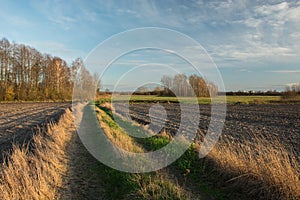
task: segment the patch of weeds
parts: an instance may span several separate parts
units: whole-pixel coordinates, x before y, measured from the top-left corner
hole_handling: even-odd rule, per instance
[[[218,187],[214,184],[218,178],[216,172],[215,174],[214,169],[209,167],[209,165],[205,159],[200,159],[193,145],[191,145],[186,151],[176,162],[172,164],[172,167],[175,167],[181,170],[183,175],[192,182],[193,186],[194,187],[198,188],[204,193],[209,196],[217,199],[224,200],[230,199],[227,193]]]
[[[193,165],[197,156],[195,151],[194,150],[192,146],[190,146],[186,151],[176,162],[178,167],[183,170],[185,171],[188,170],[195,170],[191,168],[194,167],[194,165]]]
[[[142,178],[138,180],[140,184],[140,188],[135,195],[135,199],[144,199],[163,200],[172,199],[177,200],[186,199],[190,199],[189,195],[177,184],[169,180],[168,177],[160,176],[142,176]]]
[[[139,185],[134,174],[127,173],[123,172],[110,168],[99,162],[95,168],[94,167],[95,174],[100,177],[101,183],[103,187],[104,189],[105,187],[104,193],[104,197],[108,199],[123,199],[127,194],[136,192],[138,190],[139,186]]]
[[[168,137],[158,136],[156,136],[158,135],[147,138],[142,138],[138,139],[138,142],[142,144],[146,150],[147,149],[149,151],[154,151],[159,149],[165,146],[170,142]]]

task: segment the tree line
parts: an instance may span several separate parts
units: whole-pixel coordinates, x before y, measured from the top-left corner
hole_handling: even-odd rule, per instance
[[[213,83],[206,80],[202,77],[199,76],[195,74],[189,76],[189,77],[184,74],[178,74],[173,77],[164,75],[161,79],[161,82],[164,87],[163,91],[163,95],[168,96],[172,96],[173,92],[174,93],[178,96],[191,96],[194,94],[198,97],[204,97],[217,96],[218,94],[218,90],[217,86]]]
[[[82,61],[79,57],[69,66],[66,61],[59,57],[53,56],[49,54],[44,54],[29,46],[15,43],[11,43],[5,38],[0,39],[0,101],[29,101],[37,100],[41,101],[50,100],[71,100],[74,84],[79,84],[83,89],[94,85],[93,78],[86,69]]]
[[[281,91],[274,90],[262,91],[255,91],[251,90],[247,91],[235,91],[223,92],[219,92],[219,95],[234,96],[281,96],[283,100],[284,99],[288,99],[298,97],[300,96],[300,83],[296,84],[297,83],[285,87],[285,90]]]

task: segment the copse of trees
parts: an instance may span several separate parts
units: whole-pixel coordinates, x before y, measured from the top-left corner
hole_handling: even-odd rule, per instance
[[[48,100],[71,100],[75,79],[78,78],[78,73],[81,73],[80,78],[85,81],[84,87],[88,87],[92,84],[93,78],[85,68],[81,59],[76,59],[70,66],[62,59],[58,57],[54,57],[48,54],[43,54],[31,47],[21,44],[11,43],[6,39],[4,38],[0,40],[0,101],[7,101]]]
[[[204,97],[217,96],[218,94],[218,89],[216,85],[195,74],[192,75],[188,77],[184,74],[178,74],[173,77],[167,76],[166,75],[161,78],[161,82],[164,86],[163,93],[164,96],[170,96],[174,95],[174,93],[178,95],[179,96],[193,96],[193,92],[197,97]],[[190,84],[190,87],[187,85]]]
[[[216,85],[211,82],[206,81],[205,79],[201,77],[194,74],[188,77],[184,74],[178,74],[173,77],[164,75],[161,79],[161,84],[162,82],[163,87],[158,87],[160,86],[155,87],[154,90],[150,90],[148,87],[144,86],[139,87],[134,93],[136,95],[149,95],[170,96],[191,96],[195,95],[198,97],[204,97],[217,96],[218,94],[218,89]]]
[[[300,83],[298,84],[294,84],[290,86],[287,86],[283,94],[282,98],[285,99],[291,99],[296,98],[298,97],[299,99],[300,93]]]

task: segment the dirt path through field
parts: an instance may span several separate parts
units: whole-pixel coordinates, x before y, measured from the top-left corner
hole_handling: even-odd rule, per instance
[[[70,124],[69,131],[72,131],[72,138],[67,148],[68,169],[67,174],[64,175],[64,181],[63,186],[60,191],[60,199],[83,199],[96,200],[103,199],[101,194],[103,190],[100,183],[99,176],[95,173],[95,169],[97,166],[98,161],[88,152],[80,140],[80,139],[73,124]]]
[[[188,179],[186,172],[181,169],[179,169],[177,165],[171,165],[167,167],[156,171],[156,177],[162,177],[162,182],[171,182],[175,185],[177,185],[189,198],[187,199],[198,200],[196,199],[205,200],[210,200],[215,199],[214,197],[207,194],[203,192],[201,188],[194,186],[192,181],[189,177]],[[136,145],[141,148],[144,152],[152,151],[149,147],[135,138],[133,138],[134,141],[132,145]],[[102,109],[105,110],[109,111],[111,108],[110,104],[105,104],[107,105],[102,105]],[[122,121],[122,120],[126,121],[125,119],[120,116],[122,115],[117,115],[121,118],[117,119]],[[128,133],[131,130],[125,128],[124,131]],[[106,129],[104,127],[104,133]],[[137,128],[141,128],[139,127],[134,127]],[[105,126],[107,125],[102,125]],[[130,125],[133,126],[135,125]]]

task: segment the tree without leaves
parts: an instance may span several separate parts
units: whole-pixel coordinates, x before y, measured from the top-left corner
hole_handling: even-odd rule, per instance
[[[170,91],[172,91],[178,96],[191,96],[195,95],[198,97],[204,97],[217,96],[218,94],[218,89],[216,85],[211,82],[206,81],[205,79],[194,74],[188,77],[184,74],[178,74],[173,77],[174,78],[167,76],[163,76],[161,80],[161,82],[164,86],[164,94],[165,96],[170,95],[175,95]]]
[[[161,82],[164,87],[164,90],[163,95],[166,96],[171,95],[171,91],[170,90],[173,86],[173,81],[172,77],[170,77],[165,75],[161,78]]]
[[[285,99],[291,99],[296,98],[298,97],[299,99],[300,93],[300,83],[298,84],[294,84],[290,86],[287,86],[284,92],[283,91],[283,95],[282,98]]]

